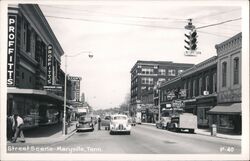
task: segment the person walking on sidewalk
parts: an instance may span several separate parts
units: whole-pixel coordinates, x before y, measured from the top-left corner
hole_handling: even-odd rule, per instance
[[[14,114],[13,120],[13,124],[12,127],[15,132],[14,136],[12,140],[12,143],[15,143],[19,135],[20,135],[21,141],[21,142],[25,142],[25,140],[22,127],[23,127],[23,123],[24,123],[22,118],[19,116],[17,115],[19,114]]]

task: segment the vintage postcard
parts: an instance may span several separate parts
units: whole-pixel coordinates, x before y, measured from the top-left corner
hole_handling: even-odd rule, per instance
[[[240,1],[233,0],[223,1],[153,1],[149,0],[131,1],[73,1],[22,1],[2,0],[1,5],[1,41],[0,45],[1,65],[1,160],[249,160],[249,1],[244,0]]]

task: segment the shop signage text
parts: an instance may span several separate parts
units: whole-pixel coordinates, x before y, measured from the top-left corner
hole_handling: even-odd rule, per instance
[[[52,79],[53,75],[52,74],[52,69],[53,55],[53,47],[50,43],[47,47],[47,85],[52,85]]]
[[[8,40],[7,63],[7,86],[15,86],[15,69],[16,51],[16,23],[17,19],[16,15],[9,15],[8,18]]]

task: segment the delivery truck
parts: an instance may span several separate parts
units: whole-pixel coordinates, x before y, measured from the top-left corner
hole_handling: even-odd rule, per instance
[[[179,113],[181,114],[173,115],[172,115],[170,120],[171,120],[169,124],[168,122],[167,129],[170,130],[178,132],[182,130],[187,130],[191,133],[194,133],[197,128],[197,116],[193,114],[189,113]]]

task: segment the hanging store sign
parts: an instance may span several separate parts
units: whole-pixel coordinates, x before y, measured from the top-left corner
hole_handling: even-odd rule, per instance
[[[62,86],[44,86],[44,89],[50,91],[62,91]]]
[[[76,82],[75,95],[76,99],[75,97],[76,101],[76,102],[80,102],[80,80]]]
[[[80,81],[82,78],[81,77],[69,76],[68,75],[68,80],[75,81]]]
[[[7,63],[7,86],[15,86],[15,70],[16,52],[16,26],[17,16],[15,15],[9,15],[8,18],[8,40]]]
[[[53,59],[53,47],[50,43],[47,47],[47,85],[52,85],[52,78],[53,76],[52,71],[52,67],[53,63],[52,65]]]

